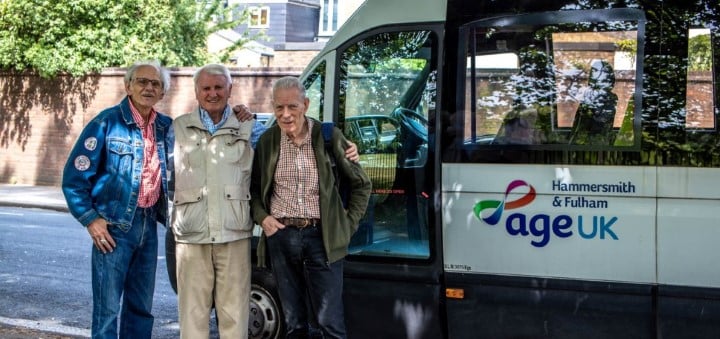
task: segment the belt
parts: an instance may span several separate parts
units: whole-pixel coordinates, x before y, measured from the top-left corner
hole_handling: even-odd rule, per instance
[[[320,225],[320,219],[308,218],[278,218],[277,220],[284,225],[298,228],[313,227]]]

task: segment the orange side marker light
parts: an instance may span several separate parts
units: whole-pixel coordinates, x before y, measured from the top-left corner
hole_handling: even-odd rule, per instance
[[[446,297],[452,299],[464,299],[464,289],[458,288],[446,288]]]

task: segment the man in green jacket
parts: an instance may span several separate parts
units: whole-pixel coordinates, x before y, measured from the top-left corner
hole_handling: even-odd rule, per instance
[[[326,152],[320,121],[305,117],[310,102],[301,83],[296,77],[284,77],[275,82],[273,88],[273,108],[277,123],[263,134],[258,142],[253,163],[251,186],[251,201],[253,220],[263,228],[263,236],[258,251],[260,264],[264,265],[265,242],[268,249],[283,311],[288,338],[306,338],[309,334],[309,318],[316,318],[325,338],[346,338],[342,297],[343,275],[343,259],[347,254],[348,244],[366,210],[371,190],[370,179],[359,165],[345,158],[344,151],[348,142],[338,128],[334,129],[331,143],[339,174],[350,186],[349,199],[345,208],[336,185],[330,158]],[[308,308],[314,312],[314,317],[308,316]]]

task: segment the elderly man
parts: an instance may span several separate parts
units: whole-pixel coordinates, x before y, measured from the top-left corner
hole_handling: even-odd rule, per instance
[[[175,160],[176,187],[172,217],[172,225],[176,240],[176,251],[180,330],[181,338],[207,338],[209,334],[209,317],[211,306],[215,305],[219,333],[222,338],[247,338],[247,332],[250,274],[250,239],[253,225],[249,213],[249,184],[253,153],[251,138],[254,121],[239,122],[232,113],[228,101],[231,95],[232,83],[228,68],[218,64],[210,64],[198,69],[194,76],[195,93],[199,106],[197,110],[178,117],[173,124],[176,133]]]
[[[346,338],[342,298],[343,284],[343,262],[350,239],[366,209],[371,190],[371,182],[360,165],[338,156],[347,141],[336,127],[333,132],[331,146],[339,174],[350,186],[349,199],[345,208],[338,190],[330,160],[326,150],[320,122],[305,116],[310,104],[304,88],[296,77],[284,77],[275,82],[273,88],[273,106],[277,123],[266,131],[258,142],[252,173],[252,208],[254,221],[261,225],[264,235],[258,250],[259,259],[263,259],[265,254],[263,244],[267,244],[282,306],[288,338],[307,338],[310,334],[309,319],[316,319],[324,338]],[[308,314],[308,308],[313,312],[312,316]]]
[[[91,257],[93,304],[91,333],[93,338],[118,338],[118,314],[120,317],[120,338],[150,338],[154,319],[151,313],[157,258],[157,222],[166,223],[168,190],[167,159],[173,148],[171,118],[155,111],[153,107],[165,94],[169,87],[169,74],[156,62],[137,62],[129,68],[124,79],[127,96],[117,105],[103,110],[84,128],[70,154],[63,173],[62,188],[71,214],[87,229],[94,244]]]

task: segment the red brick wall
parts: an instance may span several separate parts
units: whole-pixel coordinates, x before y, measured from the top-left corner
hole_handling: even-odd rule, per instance
[[[280,67],[295,65],[308,65],[312,60],[318,53],[318,51],[309,50],[305,51],[289,50],[291,51],[275,51],[273,58],[271,62],[271,66]]]
[[[16,74],[0,73],[0,183],[14,183],[44,185],[60,185],[62,170],[68,153],[85,124],[104,108],[117,104],[125,95],[123,80],[125,69],[113,68],[96,75],[75,78],[61,75],[55,79],[44,79],[32,74]],[[270,93],[272,82],[279,77],[300,74],[301,68],[232,68],[233,88],[230,103],[245,103],[253,112],[271,112]],[[196,108],[192,78],[194,68],[171,69],[171,89],[155,108],[174,117]]]

